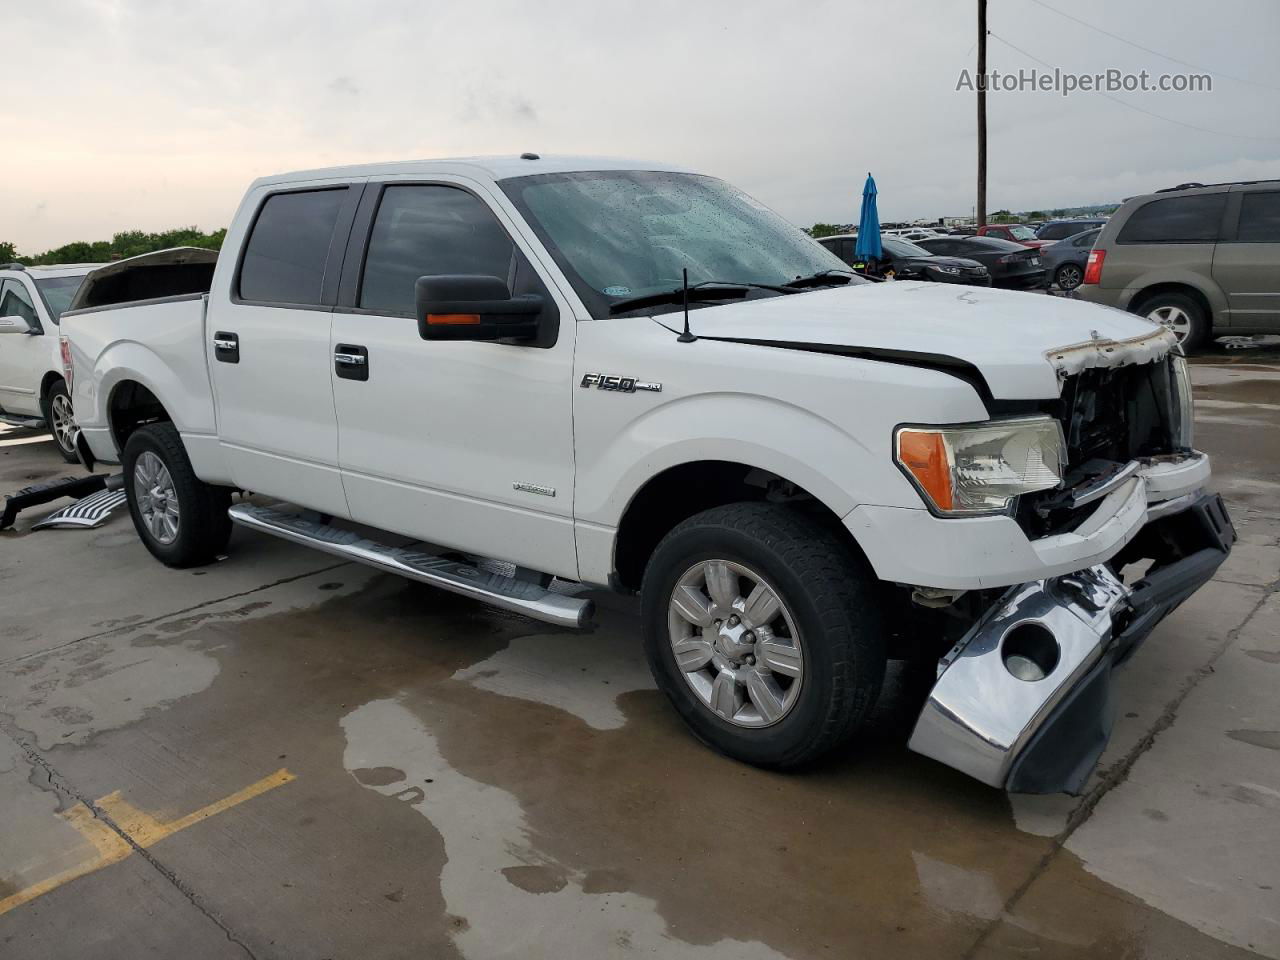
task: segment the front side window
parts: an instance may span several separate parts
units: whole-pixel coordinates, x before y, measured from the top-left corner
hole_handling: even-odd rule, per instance
[[[39,322],[37,313],[29,295],[23,284],[17,280],[9,279],[0,284],[0,316],[18,316],[23,318],[34,328],[39,329]]]
[[[1217,240],[1226,200],[1226,193],[1162,198],[1147,203],[1133,213],[1123,227],[1117,239],[1117,243],[1160,243],[1213,242]]]
[[[35,279],[35,284],[48,309],[51,318],[55,324],[59,322],[61,315],[67,309],[83,281],[83,276],[74,276],[70,277]]]
[[[280,193],[269,196],[259,211],[246,245],[239,278],[239,296],[245,300],[276,304],[319,305],[322,301],[322,290],[326,264],[340,207],[347,195],[347,187]]]
[[[439,185],[392,185],[385,188],[371,232],[358,302],[361,308],[409,316],[415,313],[415,286],[418,278],[428,275],[457,274],[495,276],[514,287],[515,245],[486,203],[461,188]]]
[[[1247,192],[1242,195],[1242,201],[1238,232],[1238,241],[1243,242],[1268,243],[1280,243],[1280,192]]]
[[[529,223],[577,291],[593,317],[607,318],[611,304],[637,297],[666,292],[680,286],[686,269],[690,285],[711,282],[777,285],[828,270],[848,275],[848,267],[837,255],[742,192],[720,180],[700,175],[651,171],[613,170],[538,175],[508,179],[499,184]],[[675,305],[659,307],[650,312],[680,309]]]

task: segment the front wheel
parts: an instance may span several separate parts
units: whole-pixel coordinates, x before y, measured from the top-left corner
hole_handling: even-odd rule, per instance
[[[45,412],[47,424],[62,457],[68,463],[76,463],[78,459],[75,447],[75,425],[72,404],[65,381],[59,379],[54,382],[45,397]]]
[[[227,512],[231,496],[227,489],[208,485],[196,477],[177,430],[171,423],[154,423],[139,428],[129,437],[124,449],[123,464],[127,501],[135,527],[144,545],[161,562],[174,567],[190,567],[210,562],[226,548],[232,526]]]
[[[711,509],[680,524],[660,542],[647,566],[642,587],[642,614],[646,652],[655,681],[697,737],[728,756],[757,765],[784,768],[807,763],[846,740],[859,726],[878,695],[886,663],[884,623],[875,578],[862,559],[825,526],[793,508],[763,503],[741,503]]]

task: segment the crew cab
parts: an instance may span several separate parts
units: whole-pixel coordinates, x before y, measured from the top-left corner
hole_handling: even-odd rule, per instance
[[[59,351],[58,325],[61,314],[71,301],[84,276],[97,265],[24,266],[18,262],[0,266],[0,334],[8,334],[0,338],[0,421],[13,425],[49,429],[65,461],[75,463],[74,422]]]
[[[1235,537],[1220,499],[1206,491],[1210,463],[1193,445],[1190,383],[1172,334],[1146,319],[1074,301],[920,282],[869,283],[796,227],[724,181],[667,165],[531,155],[387,164],[296,172],[255,181],[233,219],[207,288],[123,305],[85,303],[63,319],[83,458],[122,463],[130,510],[142,542],[163,563],[188,567],[222,554],[234,523],[574,629],[591,621],[591,587],[637,593],[644,646],[656,683],[701,740],[741,761],[782,768],[804,764],[852,737],[877,699],[888,658],[924,658],[937,673],[909,746],[994,786],[1034,792],[1078,789],[1106,741],[1109,670],[1220,565]]]

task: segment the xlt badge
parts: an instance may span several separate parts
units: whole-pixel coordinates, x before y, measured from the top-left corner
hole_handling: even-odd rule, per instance
[[[600,390],[630,393],[638,391],[661,392],[663,385],[659,382],[640,381],[634,378],[593,373],[588,373],[583,376],[580,386],[585,389],[594,386]]]

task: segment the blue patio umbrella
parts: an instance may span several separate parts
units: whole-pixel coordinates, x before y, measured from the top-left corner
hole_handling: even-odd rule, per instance
[[[883,257],[880,227],[877,205],[877,189],[873,177],[868,173],[863,192],[858,235],[855,248],[855,256],[865,261],[877,261]]]

